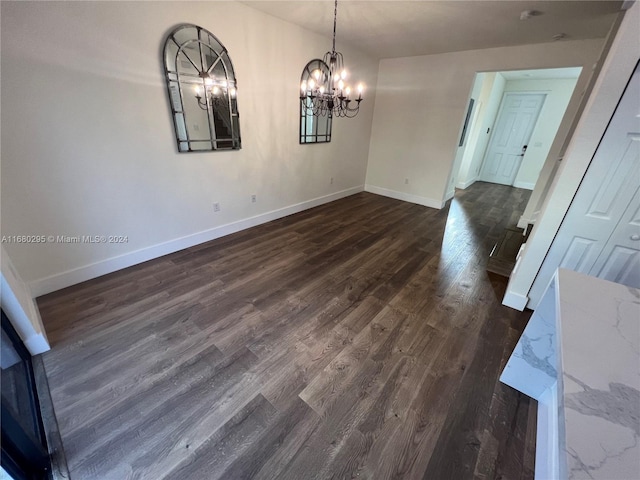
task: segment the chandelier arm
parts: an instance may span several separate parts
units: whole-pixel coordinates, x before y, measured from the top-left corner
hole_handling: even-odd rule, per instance
[[[202,102],[202,98],[200,95],[196,95],[195,98],[197,99],[198,105],[201,109],[206,111],[208,109],[206,101],[206,99],[204,103]]]

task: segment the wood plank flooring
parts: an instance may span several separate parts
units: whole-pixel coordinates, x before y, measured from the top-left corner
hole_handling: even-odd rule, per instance
[[[461,192],[441,211],[366,193],[362,193],[41,297],[38,303],[53,349],[43,357],[72,479],[196,479],[439,479],[533,479],[536,403],[498,382],[498,377],[530,315],[500,305],[507,279],[485,272],[489,252],[507,226],[515,223],[526,205],[529,191],[480,182]]]

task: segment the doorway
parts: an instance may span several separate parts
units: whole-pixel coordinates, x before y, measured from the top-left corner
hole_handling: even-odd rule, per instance
[[[465,112],[465,118],[461,119],[461,140],[455,156],[447,190],[447,198],[452,198],[456,188],[463,189],[480,180],[533,190],[559,128],[581,72],[581,67],[485,72],[477,73],[469,97],[469,104],[473,103],[473,112]],[[513,107],[507,103],[524,95],[544,98],[531,125],[531,133],[527,132],[525,117],[518,120],[523,126],[518,126],[514,117],[502,111]],[[507,126],[515,126],[519,133],[510,138],[511,148],[509,152],[500,152],[495,149],[501,141],[507,141],[503,134],[511,132],[500,128],[501,121]]]

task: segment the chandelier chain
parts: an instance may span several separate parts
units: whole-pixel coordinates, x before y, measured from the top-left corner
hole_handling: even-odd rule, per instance
[[[334,53],[336,50],[336,34],[337,14],[337,8],[338,0],[335,0],[334,11],[333,35],[333,39],[332,50]]]

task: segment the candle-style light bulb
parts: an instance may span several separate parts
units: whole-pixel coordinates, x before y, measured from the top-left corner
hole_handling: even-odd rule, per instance
[[[345,90],[346,97],[349,98],[351,91],[351,89],[348,85]]]
[[[357,88],[358,90],[358,100],[361,100],[362,98],[362,94],[364,90],[364,86],[363,84],[359,84]]]
[[[338,88],[341,90],[344,89],[344,85],[345,85],[343,80],[339,80],[338,84]]]
[[[232,98],[235,98],[237,93],[236,87],[235,89],[233,86],[230,90],[230,94]]]
[[[308,84],[308,88],[311,90],[313,90],[315,86],[315,83],[313,79],[309,79]]]
[[[316,69],[313,74],[313,75],[317,81],[318,80],[319,80],[321,74],[320,70]]]
[[[214,83],[212,78],[208,77],[206,77],[204,82],[206,86],[212,86],[213,84]]]
[[[336,73],[333,78],[334,80],[334,82],[336,82],[340,79],[340,75]]]
[[[220,92],[220,88],[218,86],[214,86],[212,90],[213,95],[218,95]]]
[[[322,86],[320,86],[319,89],[320,94],[324,94],[325,89],[324,85]]]
[[[346,79],[347,75],[347,73],[346,69],[343,69],[341,73],[340,74],[340,75],[343,80]]]
[[[307,90],[307,85],[305,81],[304,80],[301,84],[301,91],[304,92]]]

